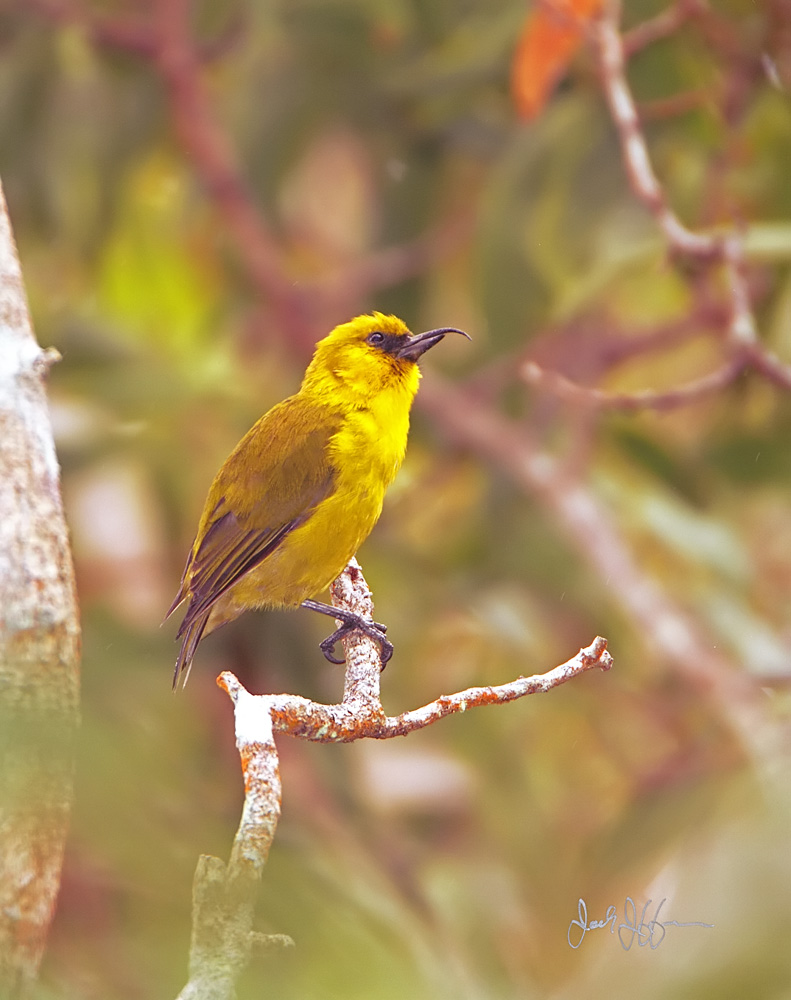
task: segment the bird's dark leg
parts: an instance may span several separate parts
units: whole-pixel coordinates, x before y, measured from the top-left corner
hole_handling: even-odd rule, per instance
[[[344,624],[319,644],[326,659],[335,664],[342,664],[346,661],[337,659],[333,653],[335,643],[354,630],[359,630],[378,644],[380,648],[382,670],[393,655],[394,647],[385,635],[388,626],[366,619],[354,613],[309,599],[302,602],[301,606],[318,612],[342,621]]]

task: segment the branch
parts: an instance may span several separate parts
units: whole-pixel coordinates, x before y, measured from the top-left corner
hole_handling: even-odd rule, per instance
[[[704,108],[712,103],[713,97],[712,90],[705,88],[701,88],[680,92],[661,98],[640,102],[638,110],[640,117],[643,121],[654,121],[674,117],[696,109]]]
[[[122,50],[143,58],[152,65],[165,86],[175,134],[192,168],[231,238],[251,286],[271,304],[278,326],[297,350],[313,346],[318,334],[358,310],[360,301],[384,288],[392,287],[425,270],[433,262],[453,253],[473,226],[473,214],[465,212],[402,244],[377,249],[313,279],[296,281],[287,264],[287,254],[250,189],[229,134],[215,112],[204,74],[205,62],[223,52],[239,33],[242,20],[233,20],[220,38],[204,45],[192,37],[190,22],[191,0],[156,0],[156,17],[127,18],[116,15],[100,15],[85,8],[79,0],[28,0],[29,5],[41,16],[61,25],[76,24],[95,45]]]
[[[603,13],[594,23],[591,33],[596,54],[598,58],[604,92],[621,144],[623,157],[630,184],[635,194],[656,220],[670,248],[676,252],[705,260],[722,258],[722,244],[716,236],[696,233],[684,226],[668,205],[662,188],[653,170],[645,139],[642,133],[635,103],[626,79],[624,46],[618,28],[619,5],[611,0],[605,6]]]
[[[631,412],[647,409],[666,411],[693,404],[733,383],[744,371],[748,361],[743,350],[715,371],[664,392],[649,390],[632,393],[612,393],[578,384],[557,372],[546,370],[531,360],[522,367],[521,374],[527,383],[549,390],[559,398],[569,402],[605,410],[627,411]]]
[[[358,302],[374,291],[400,283],[425,268],[426,264],[453,251],[473,223],[469,213],[402,245],[380,249],[312,281],[295,282],[284,262],[284,253],[245,182],[230,140],[215,114],[202,76],[200,58],[190,34],[188,12],[191,0],[160,0],[159,36],[155,64],[167,88],[175,131],[184,149],[233,238],[253,286],[271,300],[282,328],[293,337],[312,345],[316,328],[322,329],[329,315],[333,323],[359,308]]]
[[[149,26],[140,19],[136,18],[88,16],[76,0],[23,0],[28,9],[58,24],[66,26],[78,21],[93,43],[99,45],[117,49],[141,56],[150,57],[156,53],[156,40]],[[20,8],[24,5],[20,0],[19,4]]]
[[[179,995],[179,1000],[234,1000],[236,982],[249,963],[254,948],[276,945],[287,946],[294,943],[284,935],[265,936],[253,931],[255,905],[263,872],[274,837],[281,808],[281,787],[277,751],[274,743],[271,722],[267,726],[253,711],[253,698],[238,683],[224,686],[234,701],[237,745],[241,758],[245,787],[245,799],[242,816],[227,866],[220,858],[204,855],[199,860],[193,882],[193,909],[188,982]]]
[[[295,295],[292,282],[283,263],[281,249],[254,203],[238,165],[230,141],[216,119],[202,74],[200,57],[191,37],[189,19],[190,0],[160,0],[157,6],[157,40],[154,63],[166,87],[176,134],[203,184],[239,248],[243,262],[254,285],[264,291],[272,301],[282,322],[289,328],[295,312]]]
[[[685,23],[692,18],[700,15],[708,9],[704,0],[678,0],[655,17],[646,20],[624,34],[623,45],[626,56],[630,57],[648,46],[673,34]]]
[[[596,667],[607,672],[613,664],[604,638],[598,636],[590,646],[582,649],[571,659],[543,674],[521,677],[502,685],[470,688],[437,699],[421,707],[394,717],[385,716],[378,701],[370,704],[365,714],[356,714],[354,700],[346,699],[338,705],[321,704],[293,695],[245,695],[255,699],[257,726],[266,729],[262,719],[267,718],[276,731],[320,743],[346,743],[365,738],[382,739],[404,736],[433,724],[441,719],[473,708],[506,703],[531,694],[546,692]],[[238,690],[245,691],[231,672],[223,672],[219,682],[231,695]]]
[[[73,570],[60,494],[58,469],[43,381],[58,352],[41,350],[33,336],[19,263],[0,187],[0,731],[4,737],[0,761],[0,993],[4,998],[25,995],[35,983],[58,893],[72,797],[73,739],[78,720],[80,634]]]
[[[324,705],[293,695],[251,695],[230,671],[222,672],[217,683],[228,693],[234,705],[236,740],[244,775],[245,799],[242,818],[227,867],[218,857],[202,856],[195,873],[193,893],[193,922],[188,981],[178,1000],[234,1000],[235,983],[248,964],[255,945],[280,945],[294,943],[281,935],[259,936],[252,930],[255,899],[280,816],[281,791],[274,731],[319,743],[350,742],[365,738],[385,739],[417,731],[445,717],[478,706],[506,703],[529,694],[547,691],[595,667],[609,671],[613,661],[601,636],[571,659],[544,674],[520,678],[500,686],[472,688],[440,698],[420,708],[396,717],[385,717],[380,698],[381,663],[378,645],[366,636],[354,632],[343,639],[346,661],[343,701],[337,705]],[[373,613],[372,597],[357,560],[353,559],[331,587],[334,606],[371,618]]]
[[[122,50],[144,58],[152,64],[164,84],[169,103],[174,130],[190,163],[234,241],[251,283],[269,298],[282,328],[296,336],[305,334],[300,321],[304,303],[285,267],[281,249],[249,191],[228,136],[216,117],[202,72],[206,54],[193,39],[190,27],[191,0],[158,0],[149,19],[97,15],[83,7],[79,0],[30,0],[36,13],[60,24],[78,24],[95,45]]]
[[[423,381],[416,403],[453,441],[494,464],[524,490],[538,499],[547,509],[641,635],[646,645],[674,671],[714,704],[744,748],[752,755],[759,773],[765,773],[784,741],[768,713],[760,689],[723,657],[693,617],[640,568],[620,530],[617,521],[585,484],[572,477],[560,462],[537,447],[521,425],[480,404],[472,395],[447,383],[434,374]]]
[[[474,229],[474,216],[467,211],[408,242],[374,250],[343,268],[340,273],[340,280],[357,295],[364,295],[372,290],[396,285],[421,274],[427,267],[458,249]]]
[[[663,189],[654,172],[635,102],[626,78],[626,55],[677,28],[687,17],[704,13],[706,9],[701,0],[681,0],[663,14],[622,37],[618,29],[618,0],[609,0],[590,32],[600,68],[603,89],[620,141],[623,160],[632,191],[656,220],[671,254],[690,257],[709,267],[716,265],[722,269],[726,294],[725,341],[728,356],[715,371],[665,392],[647,390],[630,394],[614,394],[573,382],[560,372],[548,371],[530,359],[520,370],[526,382],[546,388],[567,401],[597,409],[632,411],[643,409],[668,410],[689,405],[732,384],[749,367],[782,388],[791,391],[791,365],[784,363],[762,345],[758,334],[746,272],[744,240],[736,231],[695,232],[684,225],[670,207]]]
[[[605,670],[611,669],[612,659],[605,639],[597,637],[589,647],[580,650],[573,658],[543,674],[525,677],[497,686],[475,687],[441,697],[420,708],[392,717],[385,716],[379,693],[381,666],[379,650],[375,642],[362,634],[354,632],[344,639],[346,670],[343,701],[330,706],[292,695],[247,695],[255,705],[256,717],[269,719],[262,732],[270,725],[278,732],[320,743],[351,742],[364,738],[383,739],[407,735],[450,715],[486,705],[502,704],[531,694],[548,691],[595,667]],[[371,596],[356,558],[352,560],[330,589],[336,606],[370,618],[373,613]],[[224,671],[218,682],[233,698],[236,691],[245,691],[233,674]]]

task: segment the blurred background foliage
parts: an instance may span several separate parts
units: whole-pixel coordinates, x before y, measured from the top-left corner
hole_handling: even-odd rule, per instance
[[[449,323],[470,330],[474,343],[447,342],[426,367],[527,428],[609,509],[640,573],[696,619],[709,645],[760,686],[768,725],[787,721],[791,626],[791,396],[754,374],[680,409],[597,416],[527,387],[517,375],[526,356],[577,381],[616,391],[672,388],[717,367],[722,333],[694,320],[702,276],[668,258],[653,221],[631,194],[590,54],[584,47],[546,108],[532,123],[519,122],[509,92],[510,61],[526,10],[521,0],[204,0],[193,7],[193,28],[210,109],[277,247],[291,298],[284,309],[251,280],[242,246],[188,151],[156,61],[143,45],[117,44],[107,25],[134,25],[140,39],[152,38],[168,0],[142,4],[4,0],[0,7],[0,166],[39,340],[64,355],[51,377],[51,402],[77,570],[84,629],[83,713],[74,821],[40,997],[139,1000],[176,995],[186,977],[192,871],[200,852],[227,856],[243,797],[230,706],[213,677],[230,667],[252,689],[338,700],[342,678],[316,650],[326,625],[306,613],[250,615],[204,643],[186,693],[170,697],[174,625],[162,627],[211,477],[242,433],[269,406],[296,388],[313,342],[348,315],[373,308],[398,313],[416,330]],[[239,995],[282,998],[788,997],[791,969],[785,929],[791,916],[788,803],[778,786],[758,776],[716,699],[669,664],[544,502],[520,490],[497,463],[465,447],[417,408],[408,458],[360,560],[397,651],[383,678],[384,707],[393,714],[467,685],[501,682],[560,663],[599,633],[608,636],[617,667],[515,704],[456,717],[400,742],[329,747],[280,739],[285,806],[259,906],[261,928],[294,936],[297,950],[257,960]],[[745,228],[756,317],[765,344],[791,362],[791,13],[785,0],[717,0],[708,33],[689,24],[633,56],[628,70],[656,168],[672,204],[691,227],[734,224]],[[667,900],[663,918],[714,922],[715,930],[670,927],[661,948],[624,951],[602,930],[571,951],[566,931],[582,896],[593,919],[625,898]],[[354,285],[354,267],[400,246],[400,270]],[[663,10],[654,0],[628,0],[624,20],[631,26]],[[662,104],[678,94],[697,95],[672,114]]]

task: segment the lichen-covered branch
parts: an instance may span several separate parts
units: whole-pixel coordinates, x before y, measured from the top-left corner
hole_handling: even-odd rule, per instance
[[[0,188],[0,732],[3,746],[0,755],[0,993],[4,998],[26,996],[35,982],[58,892],[72,796],[72,741],[78,718],[79,662],[80,634],[72,563],[59,490],[59,477],[43,381],[56,353],[43,351],[35,341],[4,199]]]
[[[280,813],[281,791],[277,751],[274,742],[271,724],[262,726],[250,695],[237,682],[224,685],[235,705],[236,739],[244,774],[245,798],[242,816],[228,864],[218,858],[205,855],[200,858],[193,881],[193,908],[188,983],[179,995],[179,1000],[233,1000],[237,979],[248,965],[254,948],[270,943],[253,929],[256,900],[263,871],[276,830]],[[288,939],[277,934],[278,945],[288,944]]]
[[[255,718],[251,733],[268,732],[268,728],[314,742],[352,742],[363,738],[384,739],[407,735],[450,715],[487,705],[503,704],[530,694],[548,691],[595,667],[608,671],[613,664],[606,640],[599,637],[569,660],[543,674],[524,676],[497,686],[475,687],[441,697],[420,708],[392,717],[386,715],[379,696],[380,654],[375,642],[362,634],[353,632],[343,640],[346,656],[346,670],[343,701],[335,705],[322,704],[294,695],[249,695],[231,672],[223,672],[218,682],[235,698],[238,740],[240,706],[245,711],[245,727]],[[356,614],[371,617],[373,609],[370,593],[357,560],[353,559],[332,586],[333,604]],[[239,701],[239,692],[245,693]]]
[[[419,708],[394,717],[386,716],[378,702],[371,702],[362,716],[354,708],[359,703],[354,695],[336,705],[324,705],[293,695],[246,695],[255,698],[255,716],[259,721],[256,728],[262,725],[261,718],[269,718],[276,731],[320,743],[351,742],[364,738],[385,739],[407,735],[434,723],[445,717],[479,707],[506,703],[531,694],[546,692],[595,667],[608,671],[613,663],[604,638],[598,636],[589,646],[580,650],[573,658],[545,673],[519,678],[501,685],[469,688],[437,699]],[[222,685],[228,689],[242,687],[233,675],[227,672],[222,675]]]
[[[381,655],[377,644],[361,633],[352,633],[343,639],[346,661],[343,701],[336,705],[323,705],[295,695],[252,695],[231,672],[223,672],[217,681],[234,703],[236,740],[244,774],[245,796],[242,819],[227,866],[218,858],[202,856],[196,871],[193,893],[193,925],[188,982],[178,1000],[234,1000],[235,983],[259,943],[272,943],[253,932],[255,897],[279,820],[281,791],[274,731],[317,742],[350,742],[365,738],[383,739],[410,734],[445,717],[478,706],[500,704],[535,693],[547,691],[595,667],[609,671],[613,660],[601,636],[570,660],[543,674],[519,678],[503,685],[473,688],[442,697],[422,707],[395,717],[386,717],[380,698]],[[334,606],[372,618],[374,604],[358,563],[354,558],[331,587]],[[289,943],[276,934],[274,944]]]

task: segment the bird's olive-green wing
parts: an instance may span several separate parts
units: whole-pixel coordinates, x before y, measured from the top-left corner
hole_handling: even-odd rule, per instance
[[[212,484],[198,536],[188,559],[179,593],[171,611],[188,596],[189,604],[177,636],[183,635],[229,589],[280,545],[291,531],[308,520],[316,506],[333,491],[335,473],[328,459],[328,444],[340,423],[330,411],[305,406],[299,397],[293,397],[268,412],[245,436],[231,455]]]

